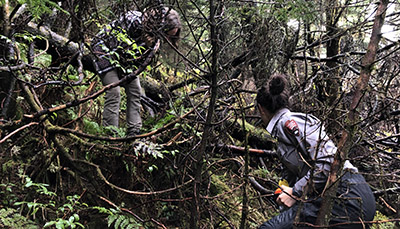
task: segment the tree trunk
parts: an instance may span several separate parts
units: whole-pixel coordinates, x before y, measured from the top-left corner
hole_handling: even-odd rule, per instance
[[[14,92],[16,81],[15,77],[9,72],[0,72],[0,109],[1,111],[0,118],[8,119],[15,115],[16,106],[16,95]],[[13,44],[14,42],[9,41],[4,38],[0,38],[0,62],[12,64],[15,62],[15,52]],[[1,26],[0,30],[0,34],[9,39],[11,30],[10,19],[10,10],[9,1],[5,0],[2,6],[0,14],[0,22]]]
[[[338,145],[338,150],[335,156],[335,158],[331,166],[331,172],[326,185],[328,189],[323,195],[323,201],[316,221],[316,225],[325,226],[329,225],[330,215],[333,204],[333,199],[336,195],[338,181],[336,182],[337,178],[339,177],[350,146],[353,139],[352,137],[355,131],[354,127],[358,119],[358,114],[357,109],[367,89],[376,55],[381,37],[381,29],[383,25],[388,4],[388,0],[381,0],[376,13],[370,41],[368,47],[367,52],[363,58],[361,72],[354,90],[354,94],[348,116],[347,128],[343,132],[342,136]]]
[[[338,0],[328,0],[327,2],[326,19],[327,33],[329,41],[327,43],[327,49],[326,47],[327,54],[327,58],[333,57],[337,56],[339,52],[339,48],[340,36],[335,36],[338,32],[337,24],[339,15],[338,12]],[[329,70],[325,83],[324,91],[327,95],[326,101],[329,106],[333,105],[339,93],[339,72],[338,65],[336,59],[330,59],[326,64]]]
[[[339,34],[339,29],[337,26],[340,16],[338,0],[328,0],[327,3],[326,17],[327,35],[329,40],[326,45],[327,58],[329,59],[326,63],[328,70],[325,76],[326,80],[323,81],[323,85],[320,89],[320,94],[323,99],[323,103],[326,104],[326,107],[333,107],[340,94],[340,84],[341,78],[339,74],[339,68],[337,60],[335,57],[339,54],[339,44],[341,37],[336,34]],[[332,133],[336,133],[340,130],[333,128],[341,126],[334,122],[338,116],[338,112],[335,108],[329,114],[329,119],[332,120],[331,125],[327,126],[328,132]]]
[[[197,150],[197,154],[195,157],[195,166],[194,164],[195,178],[193,192],[193,202],[191,224],[191,228],[199,228],[200,216],[200,210],[201,202],[200,195],[202,180],[203,167],[204,163],[203,161],[206,151],[207,146],[210,140],[212,132],[212,124],[215,107],[218,95],[218,84],[217,80],[218,74],[218,54],[219,50],[218,43],[217,25],[215,19],[215,14],[216,9],[214,0],[209,0],[210,12],[209,20],[210,26],[210,36],[212,49],[211,60],[211,96],[207,113],[205,125],[201,141]]]

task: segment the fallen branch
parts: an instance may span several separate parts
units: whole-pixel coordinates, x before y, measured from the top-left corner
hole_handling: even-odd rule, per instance
[[[232,151],[233,153],[244,154],[246,153],[246,149],[243,147],[231,145],[227,145],[219,144],[218,145],[214,145],[216,148],[221,150],[224,149]],[[251,148],[250,150],[249,148],[249,153],[256,156],[277,156],[276,152],[272,150],[256,149]]]
[[[397,188],[389,188],[387,189],[374,191],[373,193],[375,197],[381,196],[385,194],[395,194],[397,195],[400,190],[400,187],[395,187]]]
[[[15,134],[23,130],[24,129],[29,127],[33,125],[37,125],[40,123],[36,122],[32,122],[30,123],[29,123],[15,130],[6,136],[2,139],[0,140],[0,144],[4,143],[6,140]]]

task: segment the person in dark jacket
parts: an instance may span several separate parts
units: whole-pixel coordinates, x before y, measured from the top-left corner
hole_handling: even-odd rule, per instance
[[[140,65],[143,60],[142,56],[144,52],[153,46],[157,36],[162,36],[167,38],[174,47],[176,45],[180,35],[181,27],[180,17],[176,11],[165,6],[160,9],[150,9],[143,13],[136,11],[129,11],[103,29],[92,42],[92,49],[95,55],[93,61],[96,72],[99,74],[103,84],[106,85],[119,81],[124,75],[134,71],[136,67]],[[141,88],[139,78],[137,77],[124,85],[127,97],[127,109],[126,113],[127,129],[127,136],[133,136],[139,134],[142,126],[142,122],[140,114],[140,102]],[[103,114],[103,126],[119,126],[120,91],[120,87],[114,87],[106,92]]]
[[[310,114],[292,112],[288,109],[289,105],[289,95],[285,75],[275,74],[270,79],[268,83],[258,91],[256,99],[257,106],[264,124],[267,125],[267,130],[277,141],[277,154],[284,166],[282,179],[287,180],[288,186],[281,185],[282,192],[277,198],[277,202],[287,209],[261,225],[259,229],[274,228],[292,228],[296,216],[299,210],[299,217],[300,223],[296,226],[308,228],[310,224],[314,224],[322,201],[321,194],[324,190],[330,170],[337,148],[326,132],[319,119]],[[337,228],[369,228],[368,224],[363,224],[362,221],[369,221],[373,220],[376,208],[373,193],[362,175],[358,173],[358,169],[347,160],[344,166],[332,212],[330,224]]]

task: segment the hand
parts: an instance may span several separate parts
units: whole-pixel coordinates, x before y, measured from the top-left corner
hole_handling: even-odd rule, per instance
[[[147,47],[151,47],[153,46],[155,42],[155,38],[149,34],[146,33],[142,36],[144,37],[144,41]]]
[[[277,202],[278,204],[283,205],[290,208],[292,206],[296,203],[297,200],[295,198],[292,194],[293,192],[293,188],[283,185],[281,186],[282,192],[279,196],[278,195]]]

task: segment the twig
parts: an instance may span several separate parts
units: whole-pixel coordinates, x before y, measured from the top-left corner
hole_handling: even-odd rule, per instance
[[[40,56],[44,54],[48,51],[49,46],[49,42],[48,39],[45,39],[46,43],[46,45],[45,49],[41,52],[37,54],[32,57],[31,56],[32,60],[35,59],[35,58]]]
[[[277,155],[275,151],[271,150],[256,149],[250,148],[249,151],[249,153],[254,155],[261,156],[275,156]],[[228,145],[216,144],[218,145],[213,145],[218,148],[232,150],[232,151],[237,153],[244,154],[245,152],[245,148],[243,147],[232,145]]]
[[[396,138],[400,137],[400,134],[395,134],[390,136],[379,138],[381,139],[375,139],[374,142],[378,142],[376,143],[391,139],[392,138]]]
[[[221,211],[215,206],[214,205],[213,209],[216,213],[222,217],[225,221],[226,222],[228,223],[230,228],[234,229],[235,227],[225,215],[221,213]]]
[[[179,132],[179,133],[166,143],[165,146],[170,146],[177,141],[177,139],[181,137],[182,136],[182,132]]]
[[[20,131],[33,125],[37,125],[40,123],[38,122],[32,122],[30,123],[25,125],[15,130],[6,136],[2,139],[0,140],[0,144],[2,144],[4,142],[9,138]]]
[[[381,197],[379,197],[379,201],[380,200],[384,203],[386,207],[390,209],[392,212],[397,213],[396,209],[395,209],[391,206]]]
[[[164,229],[167,229],[167,227],[161,223],[152,218],[151,221],[158,225]]]
[[[381,190],[375,191],[373,192],[374,196],[377,196],[375,197],[380,196],[386,194],[386,193],[391,194],[398,194],[399,190],[400,192],[400,187],[395,187],[397,188],[392,188]]]

